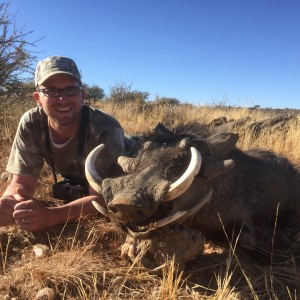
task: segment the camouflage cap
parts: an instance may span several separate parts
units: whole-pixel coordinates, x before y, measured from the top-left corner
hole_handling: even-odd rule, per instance
[[[81,77],[75,62],[71,59],[66,57],[58,56],[52,56],[38,62],[35,72],[35,84],[36,88],[39,84],[40,85],[50,77],[56,74],[66,74],[71,76],[74,78],[81,84]]]

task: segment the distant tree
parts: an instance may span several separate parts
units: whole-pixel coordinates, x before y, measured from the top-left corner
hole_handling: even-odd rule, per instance
[[[153,104],[157,104],[161,105],[172,106],[179,105],[180,103],[180,101],[176,98],[162,97],[156,96],[155,100],[154,100]]]
[[[34,81],[30,80],[32,81],[27,80],[29,81],[22,81],[24,82],[20,83],[19,87],[18,92],[19,93],[26,95],[30,94],[31,97],[32,95],[35,90],[35,86]]]
[[[12,94],[17,94],[25,87],[21,85],[29,79],[24,78],[24,74],[28,73],[28,75],[33,73],[32,64],[36,61],[36,57],[33,51],[28,49],[31,47],[35,47],[38,40],[31,42],[27,40],[29,36],[33,31],[24,32],[24,27],[19,28],[16,23],[16,15],[10,15],[8,11],[10,3],[10,1],[0,3],[0,108],[2,109],[8,105],[9,105]]]
[[[127,84],[123,82],[119,82],[114,86],[110,88],[110,93],[107,99],[105,100],[110,101],[119,104],[124,104],[130,102],[137,102],[144,103],[147,99],[149,97],[149,93],[147,92],[140,91],[136,90],[132,91],[131,88],[132,84],[128,85]]]
[[[103,89],[97,85],[94,85],[90,86],[87,84],[83,84],[84,88],[86,92],[86,99],[88,100],[99,101],[105,98],[105,93]]]

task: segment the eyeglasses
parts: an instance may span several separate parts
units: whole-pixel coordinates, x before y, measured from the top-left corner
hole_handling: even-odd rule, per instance
[[[50,88],[38,89],[39,92],[43,92],[43,94],[47,97],[56,98],[60,96],[61,92],[63,92],[65,96],[70,97],[71,97],[79,95],[80,91],[81,89],[82,91],[82,87],[68,87],[63,89],[55,88]]]

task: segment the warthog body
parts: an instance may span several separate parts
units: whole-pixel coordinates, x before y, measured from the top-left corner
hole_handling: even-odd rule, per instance
[[[256,225],[266,218],[275,217],[277,213],[300,210],[300,177],[298,171],[284,158],[269,152],[260,150],[240,151],[235,146],[239,135],[231,133],[220,133],[210,136],[196,125],[171,131],[159,124],[151,135],[144,137],[148,141],[134,159],[122,157],[119,162],[125,172],[121,177],[103,179],[101,190],[107,207],[101,210],[107,216],[123,224],[131,237],[123,250],[131,257],[134,256],[136,241],[146,239],[150,240],[158,237],[159,241],[165,240],[167,245],[162,246],[168,255],[175,254],[181,259],[180,254],[174,250],[169,249],[176,247],[171,243],[172,235],[179,228],[191,230],[205,234],[226,229],[243,230],[238,242],[248,247],[254,247],[256,242]],[[192,175],[193,179],[188,186],[176,188],[182,191],[178,194],[170,196],[170,187],[185,171],[190,163],[191,149],[197,149],[202,157],[200,171]],[[200,238],[197,234],[187,242],[182,237],[182,244],[187,244],[189,251],[193,242],[199,247],[198,254],[202,252]],[[165,223],[170,227],[170,235],[166,234]],[[189,257],[184,257],[184,261],[194,258],[197,251]],[[96,180],[92,178],[89,182],[95,186]],[[94,177],[87,171],[89,178]],[[165,238],[161,239],[162,233]]]

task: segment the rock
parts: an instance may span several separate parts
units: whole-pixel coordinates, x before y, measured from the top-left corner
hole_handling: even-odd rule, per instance
[[[10,182],[12,177],[12,174],[6,171],[2,173],[1,176],[1,181],[8,182]]]
[[[37,300],[52,300],[56,299],[54,297],[55,294],[53,289],[51,288],[44,288],[40,290],[39,290],[34,299]]]
[[[45,245],[41,244],[37,244],[33,246],[33,251],[36,257],[41,258],[39,257],[44,257],[49,255],[50,251],[49,247]]]

